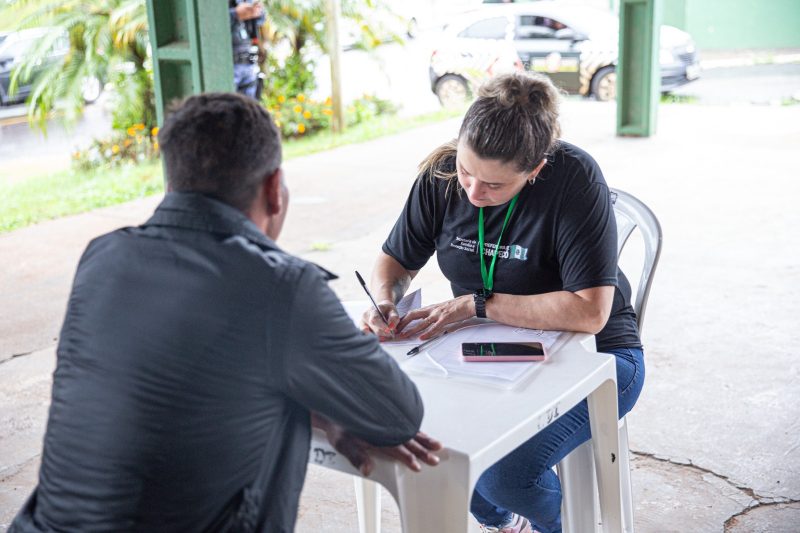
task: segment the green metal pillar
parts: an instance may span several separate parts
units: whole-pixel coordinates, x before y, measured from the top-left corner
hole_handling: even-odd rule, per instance
[[[661,23],[661,0],[620,0],[619,9],[620,28],[619,35],[619,58],[617,68],[617,135],[646,137],[655,133],[657,111],[660,94],[659,41],[659,31]]]
[[[146,0],[152,52],[158,125],[163,124],[165,110],[172,102],[193,94],[214,91],[233,91],[233,67],[228,2],[201,0]]]

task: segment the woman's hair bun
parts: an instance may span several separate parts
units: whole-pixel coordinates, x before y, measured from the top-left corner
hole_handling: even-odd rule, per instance
[[[494,98],[502,107],[510,107],[519,106],[527,108],[532,107],[537,111],[546,111],[553,112],[557,110],[559,99],[559,91],[548,77],[542,74],[526,72],[512,72],[499,75],[486,81],[478,90],[478,98]]]

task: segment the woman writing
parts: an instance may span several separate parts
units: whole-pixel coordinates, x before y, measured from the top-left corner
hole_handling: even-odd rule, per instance
[[[596,335],[597,350],[616,355],[620,417],[633,407],[644,381],[643,355],[630,299],[630,285],[617,267],[616,225],[608,187],[596,162],[580,148],[559,140],[558,91],[547,77],[525,73],[501,74],[484,84],[463,119],[458,138],[437,148],[422,164],[406,204],[376,261],[371,284],[375,297],[388,320],[388,327],[373,309],[364,313],[364,327],[383,338],[419,336],[424,340],[440,334],[452,324],[476,316],[531,329],[579,331]],[[471,512],[487,531],[530,532],[532,527],[541,532],[560,532],[561,485],[551,467],[590,437],[588,410],[584,401],[487,470],[479,479],[471,503]],[[451,283],[454,298],[398,316],[395,306],[415,275],[435,252],[442,272]]]

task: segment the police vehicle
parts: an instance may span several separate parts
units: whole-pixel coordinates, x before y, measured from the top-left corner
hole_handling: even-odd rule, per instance
[[[616,67],[618,55],[618,19],[612,12],[551,0],[521,4],[490,4],[465,14],[445,27],[441,40],[432,55],[429,69],[431,88],[445,106],[460,103],[472,96],[478,84],[488,77],[509,69],[525,69],[545,73],[562,89],[569,93],[590,96],[603,101],[615,99],[616,93]],[[661,91],[665,92],[698,78],[700,71],[694,42],[689,34],[671,26],[661,26],[660,45]]]

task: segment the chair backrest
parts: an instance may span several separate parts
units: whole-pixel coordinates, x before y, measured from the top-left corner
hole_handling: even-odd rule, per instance
[[[618,258],[634,229],[639,228],[644,242],[644,258],[642,272],[636,292],[633,306],[637,316],[637,325],[641,335],[645,312],[655,270],[659,260],[662,246],[662,232],[661,227],[654,213],[641,201],[627,192],[612,188],[611,192],[617,226],[618,248]]]

